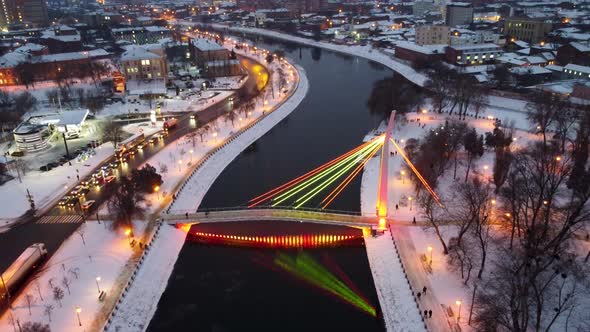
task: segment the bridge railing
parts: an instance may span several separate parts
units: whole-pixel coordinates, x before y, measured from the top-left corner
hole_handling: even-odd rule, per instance
[[[238,206],[236,207],[228,207],[206,208],[200,208],[196,211],[192,210],[175,210],[173,214],[183,214],[187,213],[192,214],[198,213],[215,212],[233,211],[254,210],[285,210],[300,211],[315,212],[333,214],[338,214],[356,216],[361,216],[361,211],[350,211],[330,209],[312,208],[306,207],[302,207],[296,208],[292,206],[258,206],[250,208],[246,206]]]

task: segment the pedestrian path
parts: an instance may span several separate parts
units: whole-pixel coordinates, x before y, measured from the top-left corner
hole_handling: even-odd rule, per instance
[[[429,331],[439,331],[443,332],[456,330],[457,326],[452,323],[452,318],[450,318],[443,308],[444,307],[432,292],[433,287],[431,285],[422,266],[418,253],[411,239],[407,226],[391,225],[390,230],[397,246],[401,260],[404,266],[404,269],[420,308],[421,313],[425,310],[432,310],[432,317],[425,320]],[[427,293],[423,292],[424,287],[426,287]],[[420,291],[421,297],[416,296]]]
[[[417,332],[426,331],[424,320],[420,313],[416,302],[413,297],[399,257],[397,254],[389,231],[384,233],[373,237],[369,234],[365,234],[365,244],[372,273],[384,321],[385,321],[387,331]]]
[[[81,223],[84,221],[83,220],[82,216],[78,215],[46,215],[39,218],[36,222],[36,224],[60,224],[77,223]]]

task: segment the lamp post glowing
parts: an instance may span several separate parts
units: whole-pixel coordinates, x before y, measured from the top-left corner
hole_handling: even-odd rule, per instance
[[[408,200],[410,203],[410,211],[412,211],[412,202],[413,198],[410,196],[409,195]]]
[[[458,306],[458,310],[457,323],[459,323],[460,319],[461,311],[461,307],[462,303],[459,299],[458,301],[457,299],[456,304]]]
[[[406,172],[403,170],[400,172],[402,180],[402,184],[405,184],[405,176]]]
[[[131,246],[131,230],[132,229],[128,228],[125,230],[125,234],[128,238],[129,243]]]
[[[101,290],[100,289],[99,283],[101,279],[100,275],[99,277],[98,275],[95,280],[96,280],[96,283],[99,294],[100,294]]]
[[[179,170],[179,172],[181,172],[181,168],[182,160],[178,160]]]
[[[76,307],[75,311],[76,313],[79,325],[79,326],[83,326],[82,325],[80,317],[81,309],[80,307]]]
[[[192,149],[189,151],[191,156],[190,162],[192,163],[192,160],[194,151]]]
[[[158,196],[159,199],[161,199],[161,197],[159,193],[160,188],[161,187],[157,185],[153,188],[154,190],[154,192],[156,192]]]
[[[428,246],[427,249],[429,251],[430,255],[430,260],[429,265],[432,265],[432,260],[433,262],[432,256],[433,248],[432,246]]]
[[[215,132],[213,134],[214,139],[214,143],[218,142],[217,141],[217,138],[218,134],[219,133]]]

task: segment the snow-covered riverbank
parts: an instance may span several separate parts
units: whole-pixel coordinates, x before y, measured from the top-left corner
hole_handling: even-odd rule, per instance
[[[219,24],[211,24],[211,27],[215,29],[228,30],[234,32],[241,32],[255,34],[274,38],[291,42],[294,42],[306,45],[318,47],[349,55],[358,56],[380,63],[401,75],[418,86],[424,86],[428,78],[424,75],[416,71],[412,67],[394,59],[389,55],[379,51],[368,45],[364,46],[356,45],[339,45],[327,42],[317,41],[288,34],[264,29],[243,27],[230,26]]]
[[[153,243],[151,252],[156,254],[149,255],[144,262],[126,296],[118,306],[118,310],[105,331],[144,331],[147,327],[156,310],[159,299],[165,290],[179,253],[184,243],[184,236],[178,235],[180,231],[169,226],[162,226],[162,235]],[[273,111],[262,114],[259,121],[210,157],[207,161],[202,164],[186,183],[170,208],[175,211],[192,209],[196,210],[207,191],[224,168],[247,147],[271,129],[287,116],[298,106],[305,96],[309,88],[308,81],[302,68],[297,67],[297,71],[299,82],[294,92],[286,101],[279,103],[277,108]],[[172,245],[168,242],[176,242]]]

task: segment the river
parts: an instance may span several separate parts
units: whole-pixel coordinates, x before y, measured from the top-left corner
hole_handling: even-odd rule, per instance
[[[331,261],[329,271],[341,270],[340,279],[348,279],[371,305],[377,307],[378,302],[364,246],[297,249],[264,249],[227,247],[202,244],[186,241],[148,331],[320,331],[384,331],[384,326],[380,320],[312,285],[262,264],[256,264],[257,257],[264,257],[271,262],[281,253],[295,257],[303,251],[322,264]],[[272,51],[283,50],[286,56],[305,69],[310,85],[309,93],[293,113],[232,162],[220,175],[203,200],[201,208],[244,206],[252,198],[300,175],[358,146],[367,132],[377,126],[381,119],[369,113],[367,102],[375,82],[394,75],[389,69],[364,59],[289,43],[257,38],[256,45]],[[328,208],[349,211],[360,211],[360,175]],[[268,223],[256,222],[247,224],[247,228],[276,235],[317,233],[319,225],[305,224],[303,229],[292,226],[271,227]],[[240,233],[246,225],[213,226],[207,231]],[[332,226],[330,230],[320,230],[329,234],[361,231]]]

